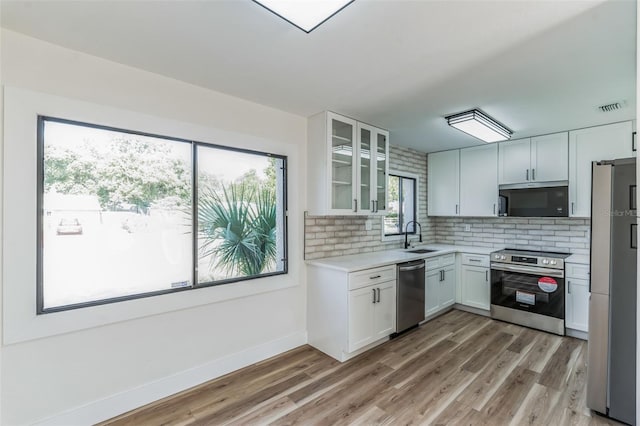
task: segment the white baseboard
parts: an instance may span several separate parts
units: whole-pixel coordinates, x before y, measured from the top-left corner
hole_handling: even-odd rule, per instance
[[[588,341],[588,333],[583,331],[566,328],[565,333],[566,335]]]
[[[490,311],[464,305],[456,303],[453,308],[460,310],[484,316],[489,317],[491,316]]]
[[[40,426],[62,426],[94,424],[114,417],[142,406],[190,388],[236,370],[266,359],[304,344],[308,341],[306,332],[300,332],[217,359],[207,363],[108,397],[87,404],[44,419],[34,424]]]

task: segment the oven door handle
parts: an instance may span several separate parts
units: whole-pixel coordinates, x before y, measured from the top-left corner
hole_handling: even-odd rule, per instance
[[[546,268],[532,268],[519,266],[515,265],[495,264],[491,264],[491,269],[494,270],[507,271],[528,273],[528,274],[540,276],[550,276],[554,277],[563,278],[565,273],[561,270]]]

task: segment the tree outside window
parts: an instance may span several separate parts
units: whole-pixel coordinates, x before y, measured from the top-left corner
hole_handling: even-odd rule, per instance
[[[417,176],[406,173],[396,172],[390,172],[389,177],[389,201],[387,209],[387,214],[384,218],[384,236],[391,236],[404,234],[408,223],[417,219]],[[415,234],[415,225],[410,223],[408,230],[410,234]]]

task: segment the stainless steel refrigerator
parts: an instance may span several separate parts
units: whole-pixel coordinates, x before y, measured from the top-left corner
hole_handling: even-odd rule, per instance
[[[592,184],[591,253],[588,356],[587,405],[593,410],[629,424],[636,424],[635,404],[636,398],[636,322],[637,260],[636,159],[632,158],[593,163]]]

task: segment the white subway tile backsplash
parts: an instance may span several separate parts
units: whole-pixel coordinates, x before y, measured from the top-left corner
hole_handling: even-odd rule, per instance
[[[471,219],[438,217],[432,219],[431,224],[435,229],[435,241],[448,244],[482,246],[488,245],[498,248],[506,247],[521,249],[556,251],[561,251],[584,254],[589,254],[589,234],[590,220],[566,218],[561,219],[547,218],[477,218]],[[472,232],[463,232],[464,226],[461,222],[471,225]]]

